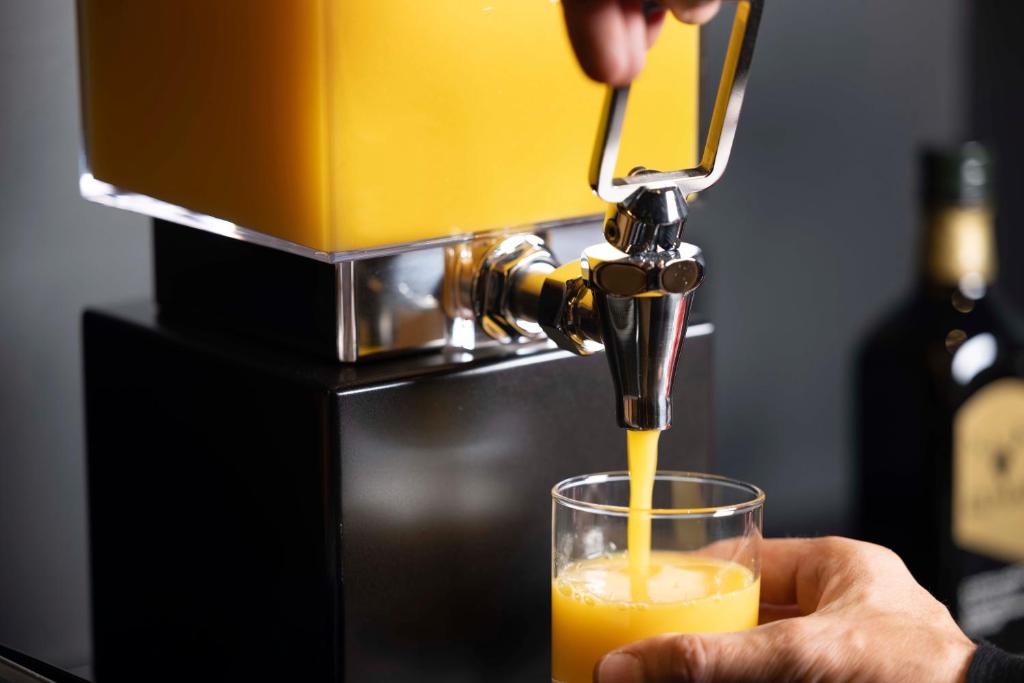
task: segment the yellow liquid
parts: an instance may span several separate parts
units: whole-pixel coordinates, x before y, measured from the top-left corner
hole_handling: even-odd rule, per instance
[[[552,678],[563,683],[591,683],[595,665],[606,653],[634,641],[670,632],[723,632],[749,628],[758,624],[759,582],[748,569],[732,562],[674,552],[655,551],[650,556],[646,601],[638,602],[633,599],[631,561],[621,554],[577,563],[562,570],[552,587]]]
[[[659,430],[643,431],[627,430],[628,463],[630,478],[630,496],[627,535],[628,563],[632,600],[636,602],[644,602],[647,598],[647,581],[650,571],[651,515],[654,480],[657,467],[658,443],[660,435]]]
[[[571,53],[559,4],[550,0],[437,0],[395,3],[350,0],[79,0],[84,130],[88,162],[94,177],[117,186],[323,251],[345,251],[587,215],[604,210],[587,187],[587,175],[604,89],[584,78]],[[637,164],[663,169],[691,166],[697,157],[698,29],[670,21],[631,93],[619,173]]]

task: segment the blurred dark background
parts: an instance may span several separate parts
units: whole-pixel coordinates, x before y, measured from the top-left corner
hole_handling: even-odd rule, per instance
[[[688,237],[706,249],[711,274],[700,303],[717,325],[715,360],[718,470],[759,483],[769,492],[767,524],[769,534],[848,533],[852,528],[851,359],[858,340],[878,315],[912,286],[917,229],[916,150],[920,144],[979,136],[992,142],[999,160],[1000,234],[1003,285],[1014,303],[1024,302],[1024,272],[1015,267],[1024,236],[1010,227],[1024,224],[1024,138],[1019,127],[1024,114],[1018,82],[1024,51],[1016,35],[1017,3],[945,0],[834,0],[826,2],[771,0],[766,12],[744,116],[727,181],[713,191],[693,217]],[[78,125],[74,4],[66,0],[0,0],[0,400],[0,642],[68,667],[87,660],[89,648],[79,314],[89,304],[150,297],[148,220],[85,203],[77,193]],[[719,26],[708,29],[708,55],[720,54],[724,30]]]

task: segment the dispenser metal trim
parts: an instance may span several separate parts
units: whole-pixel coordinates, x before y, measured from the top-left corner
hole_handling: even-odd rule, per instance
[[[344,362],[354,362],[358,359],[357,318],[355,279],[355,267],[353,261],[339,263],[335,265],[337,280],[337,348],[338,358]]]
[[[424,245],[379,256],[330,263],[158,219],[154,223],[154,262],[156,299],[165,318],[197,319],[292,347],[306,349],[330,361],[352,363],[385,356],[443,350],[458,354],[494,347],[500,344],[482,332],[474,320],[473,311],[450,302],[447,254],[496,241],[493,235],[446,245]],[[561,222],[555,241],[563,244],[566,251],[592,241],[600,232],[599,220]]]
[[[589,225],[602,219],[599,214],[592,214],[505,228],[476,232],[468,232],[411,242],[404,242],[360,250],[326,252],[259,232],[223,219],[213,217],[139,193],[132,192],[95,178],[84,161],[80,161],[79,191],[82,197],[94,203],[143,215],[247,243],[254,244],[325,263],[334,264],[358,260],[386,257],[411,251],[434,248],[517,232],[543,232],[555,229]]]

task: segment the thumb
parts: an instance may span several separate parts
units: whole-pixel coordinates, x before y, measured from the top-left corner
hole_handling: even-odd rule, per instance
[[[595,669],[594,683],[726,683],[756,680],[786,680],[799,670],[801,658],[795,647],[803,639],[796,637],[804,619],[787,619],[741,632],[717,634],[676,634],[660,636],[635,643],[610,653],[600,661]]]

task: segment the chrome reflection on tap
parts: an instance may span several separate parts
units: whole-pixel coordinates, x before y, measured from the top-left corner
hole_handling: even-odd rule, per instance
[[[597,315],[601,322],[601,333],[617,394],[617,411],[620,425],[629,429],[665,429],[671,425],[671,393],[678,357],[682,347],[694,293],[703,280],[704,266],[701,251],[696,247],[685,243],[672,250],[650,251],[629,255],[607,244],[588,248],[584,255],[584,271],[594,295]]]
[[[672,383],[694,293],[704,278],[704,262],[699,248],[681,242],[687,211],[686,202],[677,188],[661,188],[636,192],[612,210],[605,224],[606,242],[587,247],[580,259],[558,266],[541,239],[533,235],[512,235],[485,245],[483,253],[470,260],[478,265],[472,288],[473,308],[480,326],[492,337],[505,341],[536,338],[543,334],[562,348],[584,356],[605,347],[617,395],[617,411],[620,425],[631,430],[662,429],[670,427]]]
[[[557,263],[541,238],[535,235],[515,235],[498,240],[484,257],[474,282],[474,306],[478,321],[487,334],[503,342],[535,340],[544,336],[537,321],[535,300],[539,295],[547,274],[555,270]]]

